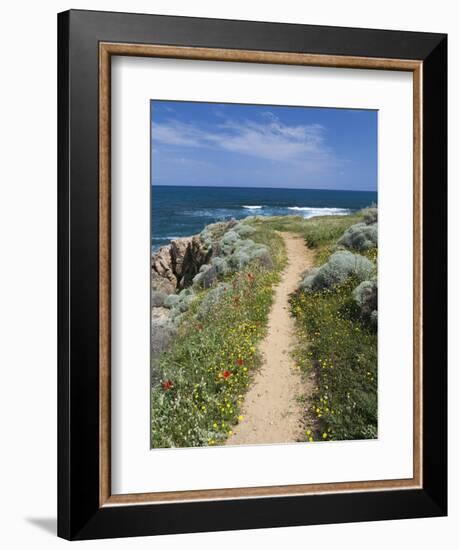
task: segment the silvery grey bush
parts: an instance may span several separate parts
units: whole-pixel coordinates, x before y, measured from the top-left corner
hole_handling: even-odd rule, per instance
[[[228,266],[235,271],[240,269],[255,260],[259,260],[260,264],[272,269],[273,265],[268,246],[256,243],[250,239],[244,239],[237,242],[233,251],[232,254],[227,257]]]
[[[216,268],[218,275],[224,275],[222,276],[229,274],[231,270],[226,260],[227,259],[217,256],[212,258],[211,263],[211,264]]]
[[[169,294],[164,301],[164,307],[171,309],[172,308],[176,306],[180,300],[179,296],[176,294]]]
[[[238,223],[233,229],[243,239],[252,235],[255,233],[255,229],[249,225],[244,223]]]
[[[269,271],[273,269],[274,267],[274,263],[272,259],[270,254],[267,252],[260,252],[256,257],[257,260],[261,266],[265,269]]]
[[[377,306],[378,286],[376,277],[372,278],[373,279],[363,281],[353,290],[353,297],[360,309],[362,318],[375,324],[377,323]]]
[[[365,223],[359,223],[349,227],[338,241],[337,244],[344,246],[347,248],[363,251],[373,247],[377,246],[378,239],[377,224],[369,225]]]
[[[229,256],[227,260],[228,265],[233,271],[237,271],[246,265],[250,262],[250,257],[247,252],[242,249],[233,251],[235,252]]]
[[[152,291],[151,296],[151,303],[152,307],[164,307],[164,303],[168,295],[163,291],[159,290],[155,290],[157,291]]]
[[[209,249],[213,248],[217,241],[221,239],[222,235],[236,223],[235,220],[231,220],[227,222],[218,222],[211,224],[207,225],[200,234],[201,241],[205,249]]]
[[[216,287],[208,291],[201,303],[196,314],[197,318],[201,320],[208,316],[211,311],[226,294],[226,293],[230,291],[231,287],[228,283],[219,283]]]
[[[377,207],[370,207],[363,210],[362,213],[364,217],[364,220],[367,225],[369,225],[377,223],[378,217],[378,211]]]
[[[224,234],[222,239],[221,240],[223,245],[235,245],[238,240],[240,240],[240,236],[232,229],[231,229]]]
[[[174,294],[168,295],[164,302],[164,307],[166,307],[177,312],[181,313],[185,312],[188,308],[191,302],[195,297],[193,292],[191,288],[187,288],[182,290],[179,294]]]
[[[209,269],[202,273],[202,278],[201,276],[200,282],[201,286],[205,289],[209,288],[214,285],[217,280],[218,276],[218,274],[217,270],[215,266],[209,266]]]
[[[349,251],[338,251],[331,256],[326,263],[319,267],[309,271],[300,285],[300,289],[316,291],[330,288],[343,282],[350,277],[355,277],[357,280],[362,281],[370,278],[375,268],[374,264],[366,258],[358,254],[355,254]]]
[[[151,333],[151,347],[152,359],[167,348],[171,340],[176,334],[176,327],[173,321],[167,320],[162,320],[153,323]]]

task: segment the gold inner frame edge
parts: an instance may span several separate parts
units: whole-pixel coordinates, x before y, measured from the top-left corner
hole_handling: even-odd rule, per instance
[[[100,438],[99,442],[100,462],[99,506],[138,505],[213,500],[292,496],[348,492],[358,492],[422,488],[422,62],[417,60],[375,58],[327,55],[210,48],[100,42],[99,47],[99,282],[99,326]],[[111,494],[111,431],[110,410],[111,406],[110,347],[110,328],[111,324],[110,301],[110,249],[111,245],[110,194],[111,183],[110,156],[111,129],[110,120],[111,76],[111,59],[112,55],[215,61],[274,64],[342,68],[407,71],[413,73],[413,275],[414,283],[413,338],[413,478],[407,479],[370,480],[366,481],[216,489],[126,494]]]

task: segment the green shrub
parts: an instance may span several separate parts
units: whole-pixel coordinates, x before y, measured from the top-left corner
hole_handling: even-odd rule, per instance
[[[337,244],[352,249],[360,251],[364,251],[377,246],[378,238],[377,224],[369,225],[365,223],[358,223],[348,228],[339,240]]]
[[[367,279],[371,276],[375,268],[374,264],[366,258],[357,254],[354,254],[348,251],[338,251],[331,255],[327,262],[318,268],[313,268],[306,276],[300,285],[300,289],[316,291],[331,288],[339,284],[352,277],[359,281]]]

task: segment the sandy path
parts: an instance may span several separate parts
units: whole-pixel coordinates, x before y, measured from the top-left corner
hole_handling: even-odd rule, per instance
[[[264,357],[264,362],[257,372],[245,398],[242,413],[245,419],[235,427],[233,435],[229,437],[226,444],[231,445],[270,443],[284,443],[297,441],[300,435],[303,409],[296,399],[299,395],[307,396],[312,390],[312,382],[303,380],[290,355],[295,343],[294,320],[290,315],[289,294],[297,288],[302,272],[312,266],[313,260],[312,252],[307,249],[302,238],[295,234],[283,232],[281,234],[285,241],[288,263],[282,274],[280,282],[276,288],[274,300],[269,317],[267,335],[260,345],[260,350]]]

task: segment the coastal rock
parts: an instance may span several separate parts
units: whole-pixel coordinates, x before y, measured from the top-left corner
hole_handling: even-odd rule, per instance
[[[201,266],[208,262],[212,253],[211,250],[205,249],[199,235],[173,240],[171,244],[161,247],[158,252],[152,255],[152,262],[151,266],[152,276],[152,288],[170,294],[187,287],[191,283],[194,276],[198,273]]]
[[[161,319],[165,319],[169,314],[169,309],[161,306],[162,307],[153,307],[152,310],[152,323],[158,323]]]

